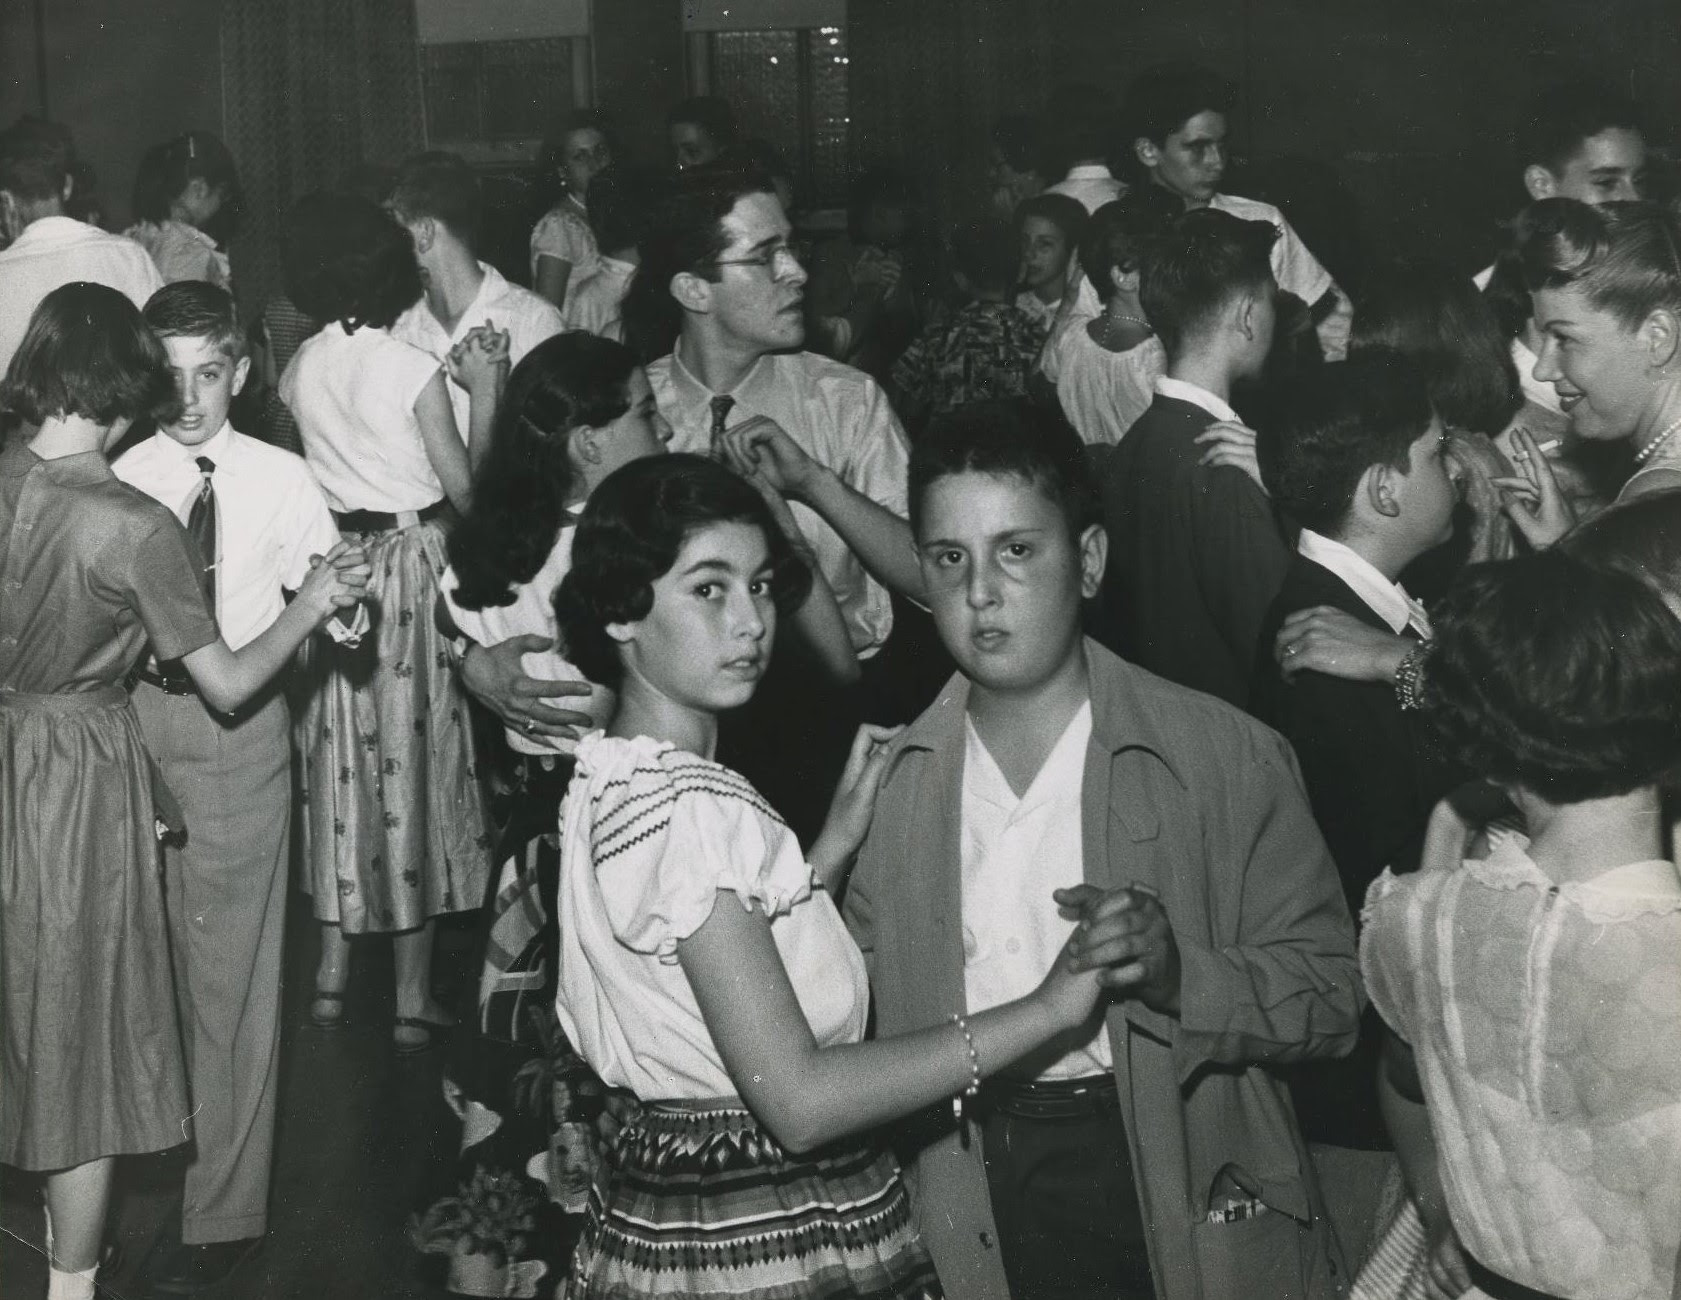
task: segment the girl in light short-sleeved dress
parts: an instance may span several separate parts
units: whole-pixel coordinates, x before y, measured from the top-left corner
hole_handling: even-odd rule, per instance
[[[1555,550],[1468,572],[1439,607],[1425,676],[1427,706],[1452,756],[1507,790],[1524,816],[1528,835],[1496,834],[1486,858],[1466,858],[1467,828],[1442,807],[1433,822],[1424,870],[1375,881],[1365,909],[1361,963],[1370,998],[1391,1031],[1382,1078],[1385,1112],[1439,1272],[1474,1296],[1568,1297],[1572,1300],[1672,1300],[1681,1235],[1681,877],[1664,852],[1658,777],[1681,760],[1681,625],[1643,581]]]
[[[150,252],[166,284],[186,280],[202,280],[233,291],[230,263],[224,245],[238,218],[241,196],[235,161],[226,145],[210,131],[192,131],[147,149],[137,171],[133,201],[136,223],[123,233]]]
[[[545,151],[545,169],[558,177],[565,190],[561,198],[536,224],[530,236],[530,264],[533,289],[558,307],[565,308],[569,288],[593,274],[601,258],[585,204],[591,178],[611,164],[615,152],[604,121],[597,113],[583,112],[570,119]]]
[[[129,300],[108,287],[76,282],[43,299],[0,387],[0,409],[23,426],[0,451],[0,1036],[0,1162],[47,1173],[49,1297],[91,1297],[115,1155],[157,1151],[183,1143],[191,1133],[158,858],[156,823],[170,808],[147,755],[124,681],[148,650],[162,661],[179,660],[212,706],[232,711],[270,678],[348,592],[332,563],[317,568],[275,627],[236,653],[221,642],[206,599],[203,562],[174,514],[113,476],[104,456],[139,415],[168,414],[174,395],[166,357]]]
[[[880,1124],[978,1088],[981,1073],[1001,1069],[1091,1013],[1098,986],[1060,961],[1036,993],[1000,1008],[890,1041],[862,1043],[869,996],[864,964],[831,899],[866,828],[892,732],[866,727],[855,745],[825,829],[807,852],[747,780],[713,760],[718,714],[750,700],[769,661],[780,611],[833,598],[796,551],[755,488],[706,457],[673,455],[635,461],[611,474],[585,505],[556,607],[569,655],[591,677],[617,686],[621,705],[611,729],[584,737],[562,816],[558,1017],[568,1037],[607,1084],[631,1089],[644,1105],[619,1131],[597,1179],[565,1294],[573,1300],[668,1294],[764,1298],[931,1297],[943,1294],[918,1236],[896,1164],[868,1134]]]
[[[311,1020],[323,1029],[342,1022],[350,935],[393,932],[397,971],[395,1045],[400,1054],[426,1050],[451,1017],[430,994],[429,975],[434,917],[480,907],[489,881],[490,846],[464,697],[432,615],[445,566],[445,524],[470,498],[469,451],[454,420],[443,370],[431,356],[390,336],[389,325],[421,295],[419,272],[409,234],[378,206],[359,196],[316,194],[301,200],[291,217],[287,256],[287,294],[306,314],[329,323],[301,345],[280,381],[280,395],[294,414],[305,453],[344,536],[358,538],[370,556],[373,630],[358,646],[322,646],[316,684],[299,725],[307,883],[324,934]],[[473,424],[485,426],[506,368],[506,337],[478,331],[462,341],[448,362],[470,392]]]

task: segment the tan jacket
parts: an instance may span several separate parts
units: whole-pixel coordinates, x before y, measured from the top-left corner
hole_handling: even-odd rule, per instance
[[[1336,1295],[1348,1280],[1325,1227],[1317,1183],[1284,1085],[1266,1066],[1347,1054],[1354,1046],[1362,1003],[1354,931],[1333,864],[1312,818],[1292,753],[1281,737],[1220,701],[1161,680],[1086,641],[1093,721],[1083,780],[1083,878],[1102,889],[1137,883],[1157,890],[1173,927],[1182,962],[1181,1014],[1175,1020],[1130,1001],[1110,1009],[1107,1032],[1161,1300],[1299,1300]],[[885,1037],[936,1025],[965,1010],[959,841],[967,682],[959,676],[907,731],[885,777],[872,829],[846,895],[845,914],[871,965],[878,1035]],[[923,1234],[949,1295],[975,1300],[1007,1297],[978,1140],[965,1149],[953,1129],[921,1150],[910,1173]],[[1271,1211],[1226,1225],[1206,1222],[1223,1172]]]

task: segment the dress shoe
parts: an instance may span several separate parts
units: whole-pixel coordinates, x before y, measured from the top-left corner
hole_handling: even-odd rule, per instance
[[[262,1249],[263,1237],[214,1243],[180,1245],[143,1279],[152,1297],[194,1296],[224,1282]]]

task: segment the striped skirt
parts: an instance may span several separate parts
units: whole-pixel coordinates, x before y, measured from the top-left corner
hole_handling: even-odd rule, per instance
[[[641,1300],[649,1296],[750,1297],[754,1300],[938,1300],[944,1294],[914,1228],[908,1195],[892,1158],[865,1140],[850,1140],[801,1157],[784,1152],[744,1109],[689,1110],[653,1103],[622,1127],[592,1194],[565,1295],[568,1300]]]

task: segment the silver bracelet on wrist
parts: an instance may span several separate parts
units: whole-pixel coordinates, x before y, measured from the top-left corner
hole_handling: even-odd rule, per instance
[[[965,1100],[973,1100],[978,1094],[981,1084],[981,1069],[978,1053],[972,1033],[965,1017],[954,1012],[950,1019],[960,1030],[964,1039],[969,1060],[971,1074],[970,1083],[952,1099],[954,1119],[960,1126],[963,1121]]]
[[[1425,659],[1429,646],[1429,642],[1421,642],[1408,650],[1395,671],[1394,686],[1399,706],[1402,711],[1415,711],[1423,708],[1423,672]]]

